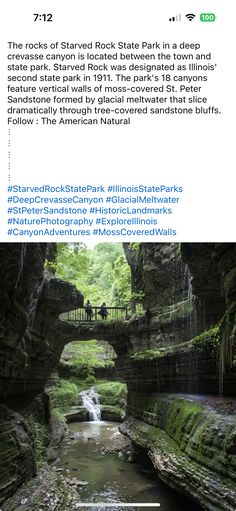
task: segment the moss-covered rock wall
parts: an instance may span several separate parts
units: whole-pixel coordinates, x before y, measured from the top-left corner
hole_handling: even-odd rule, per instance
[[[236,503],[236,417],[231,415],[231,408],[230,403],[227,416],[224,408],[219,408],[213,400],[206,401],[188,398],[176,395],[154,394],[150,395],[130,392],[128,399],[128,412],[131,416],[120,426],[120,430],[132,440],[134,444],[145,449],[148,453],[160,477],[168,484],[179,491],[194,498],[208,511],[234,511]]]

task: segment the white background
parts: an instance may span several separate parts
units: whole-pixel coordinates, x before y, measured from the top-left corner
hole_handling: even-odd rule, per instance
[[[6,92],[6,67],[7,41],[32,42],[67,41],[71,42],[92,41],[135,41],[200,42],[204,51],[213,51],[213,62],[217,62],[217,71],[209,75],[208,95],[212,99],[211,103],[223,110],[221,116],[194,116],[142,118],[132,122],[131,126],[59,126],[11,127],[11,184],[112,184],[137,184],[158,185],[165,183],[184,185],[184,196],[180,206],[176,209],[175,224],[178,234],[174,239],[170,237],[149,239],[145,241],[191,241],[199,242],[236,241],[234,225],[235,221],[235,85],[234,81],[236,8],[234,2],[190,1],[157,1],[121,0],[112,2],[107,0],[38,2],[31,1],[3,1],[1,5],[0,56],[0,88],[1,181],[0,185],[1,215],[0,241],[10,241],[3,226],[6,218],[6,187],[8,183]],[[196,20],[192,22],[170,23],[168,17],[187,12],[196,13],[198,18],[201,12],[214,12],[218,19],[213,23],[202,23]],[[33,12],[52,12],[53,23],[34,23]],[[124,241],[144,241],[139,238]],[[123,241],[118,238],[108,241]],[[22,238],[13,241],[26,241]],[[51,241],[45,238],[39,241]]]

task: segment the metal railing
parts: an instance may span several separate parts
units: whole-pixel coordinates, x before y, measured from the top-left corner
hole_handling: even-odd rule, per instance
[[[93,305],[92,310],[91,320],[87,315],[85,307],[80,308],[63,315],[63,319],[67,321],[76,322],[98,321],[115,320],[121,320],[127,318],[127,307],[106,307],[108,315],[107,315],[106,319],[102,319],[101,315],[99,313],[102,307],[94,306]]]

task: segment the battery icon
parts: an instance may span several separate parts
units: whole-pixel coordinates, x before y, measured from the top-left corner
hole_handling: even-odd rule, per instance
[[[200,16],[200,21],[205,22],[212,22],[216,20],[216,17],[214,13],[201,13]]]

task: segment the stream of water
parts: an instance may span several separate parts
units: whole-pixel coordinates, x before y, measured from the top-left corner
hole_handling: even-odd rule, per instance
[[[74,435],[70,443],[64,443],[59,452],[59,458],[57,462],[57,468],[66,477],[78,479],[81,483],[79,492],[82,502],[125,503],[160,503],[160,507],[155,507],[161,511],[196,511],[200,511],[201,508],[173,491],[157,478],[157,474],[150,465],[145,462],[141,464],[128,462],[125,458],[117,454],[104,453],[107,442],[119,435],[116,423],[98,421],[73,423],[69,425],[70,432]],[[107,511],[132,511],[143,508],[118,506],[106,508]],[[86,508],[92,511],[97,511],[103,508],[101,503],[101,508],[93,506]],[[155,509],[150,507],[144,509]]]
[[[80,395],[82,397],[83,405],[88,411],[90,421],[100,421],[101,417],[101,409],[99,401],[99,397],[97,392],[95,388],[93,387],[92,387],[87,390],[81,392]]]

